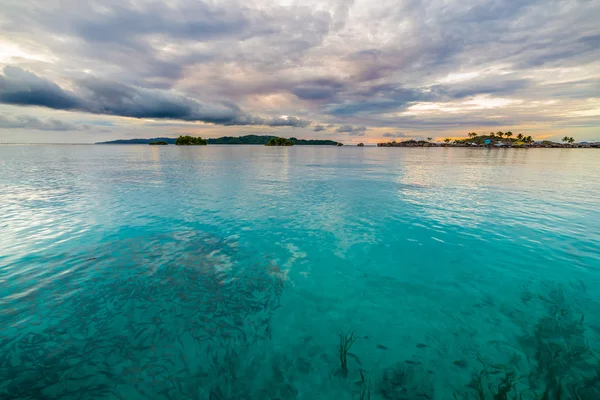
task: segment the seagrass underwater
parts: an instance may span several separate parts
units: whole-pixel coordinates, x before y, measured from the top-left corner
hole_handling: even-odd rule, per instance
[[[593,150],[505,149],[501,151],[463,148],[415,149],[291,146],[279,149],[262,146],[202,146],[198,148],[145,146],[0,146],[0,205],[0,399],[25,399],[395,399],[577,399],[600,399],[600,252],[600,161]]]

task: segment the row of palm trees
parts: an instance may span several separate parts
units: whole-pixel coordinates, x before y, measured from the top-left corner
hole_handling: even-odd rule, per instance
[[[512,141],[511,137],[514,135],[511,131],[505,132],[499,131],[495,133],[491,131],[489,135],[481,135],[481,136],[474,132],[468,133],[469,138],[474,139],[480,136],[492,138],[511,140]],[[525,143],[530,144],[534,142],[532,136],[525,136],[520,133],[516,135],[516,139]],[[449,138],[445,138],[443,142],[448,143],[453,140]],[[427,139],[430,140],[430,138]]]
[[[566,136],[562,138],[562,141],[567,144],[573,144],[575,140],[573,137],[570,137]]]
[[[514,134],[510,131],[506,132],[499,131],[495,133],[490,131],[490,135],[485,135],[493,138],[495,137],[501,139],[510,139],[513,135]],[[532,136],[524,136],[524,135],[520,133],[515,136],[518,141],[522,141],[526,143],[530,143],[534,142]],[[468,133],[469,138],[474,138],[478,136],[478,134],[474,132],[470,133]]]
[[[512,141],[511,137],[514,135],[511,131],[505,132],[499,131],[495,133],[491,131],[489,135],[480,135],[474,132],[468,133],[469,138],[474,139],[478,137],[482,137],[496,138],[501,140],[504,139]],[[519,132],[515,137],[518,141],[530,144],[534,142],[532,136],[525,136]],[[562,138],[563,142],[567,144],[572,144],[575,142],[575,138],[566,136]],[[449,143],[453,140],[450,138],[445,138],[444,141],[445,143]],[[427,141],[430,142],[433,138],[428,136]]]

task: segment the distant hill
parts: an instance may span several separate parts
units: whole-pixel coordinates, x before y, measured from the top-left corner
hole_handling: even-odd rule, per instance
[[[207,139],[208,144],[225,144],[260,145],[264,145],[271,139],[277,136],[255,135],[245,135],[247,136],[233,137],[228,136],[214,139]],[[124,139],[95,143],[98,144],[148,144],[151,142],[163,141],[169,144],[175,144],[176,138],[168,138],[160,137],[162,138],[140,139]],[[336,146],[338,142],[330,140],[310,140],[291,138],[295,145],[323,145]]]
[[[265,145],[270,139],[276,137],[273,136],[249,135],[245,135],[247,136],[233,137],[228,136],[214,139],[207,139],[209,144],[244,144]]]
[[[151,142],[165,142],[168,144],[175,144],[176,138],[171,138],[159,137],[161,138],[139,139],[121,139],[112,141],[102,142],[98,142],[95,144],[148,144]]]

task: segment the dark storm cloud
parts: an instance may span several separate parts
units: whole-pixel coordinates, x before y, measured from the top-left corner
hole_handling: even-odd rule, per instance
[[[0,129],[28,129],[50,131],[66,131],[82,129],[86,130],[90,129],[90,125],[76,125],[71,123],[65,122],[51,118],[45,120],[41,120],[32,116],[14,116],[0,115]]]
[[[4,76],[0,76],[0,103],[16,105],[31,105],[63,110],[74,110],[92,113],[138,118],[196,121],[224,125],[258,125],[304,127],[312,122],[296,117],[276,118],[263,118],[245,113],[234,103],[227,101],[206,103],[184,96],[160,90],[139,88],[115,82],[90,78],[78,81],[79,94],[75,94],[62,89],[56,84],[15,67],[5,67]]]
[[[316,125],[313,130],[315,132],[325,131],[327,128],[325,126],[321,125]]]
[[[60,88],[58,85],[19,68],[8,66],[4,68],[4,76],[0,76],[0,103],[29,106],[39,106],[57,109],[62,109],[69,110],[77,107],[78,101],[76,97]]]
[[[351,125],[342,125],[336,129],[336,132],[343,133],[347,133],[351,136],[363,136],[366,134],[367,128],[368,127],[362,126],[355,127]]]

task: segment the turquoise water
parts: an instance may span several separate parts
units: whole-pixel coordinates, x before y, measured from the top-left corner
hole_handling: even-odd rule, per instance
[[[438,149],[215,146],[192,148],[137,146],[1,146],[0,157],[0,399],[500,399],[600,399],[600,218],[600,152],[592,149]]]

